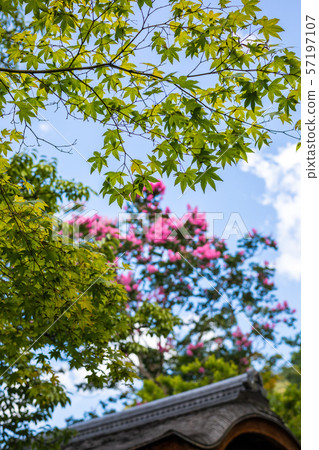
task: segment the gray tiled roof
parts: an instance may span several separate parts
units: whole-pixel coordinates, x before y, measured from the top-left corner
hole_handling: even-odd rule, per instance
[[[204,448],[210,448],[220,441],[230,428],[240,421],[246,418],[260,418],[269,420],[283,426],[279,418],[269,410],[260,375],[255,370],[250,370],[245,374],[169,397],[131,408],[122,412],[107,415],[103,417],[74,425],[70,427],[78,432],[66,449],[87,449],[122,450],[135,449],[164,435],[173,432]]]

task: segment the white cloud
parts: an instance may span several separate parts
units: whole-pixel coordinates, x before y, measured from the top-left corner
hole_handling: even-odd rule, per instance
[[[52,127],[50,123],[46,121],[41,121],[39,125],[39,128],[41,131],[46,133],[52,131]]]
[[[107,388],[100,390],[82,390],[77,388],[76,385],[87,382],[87,376],[91,373],[83,367],[77,369],[73,369],[69,370],[68,366],[69,365],[65,364],[60,368],[64,371],[58,373],[58,377],[60,382],[64,387],[69,394],[78,396],[79,397],[98,397],[107,395],[108,391]],[[99,371],[106,373],[109,371],[106,366],[101,364],[99,367]]]
[[[289,143],[283,148],[279,148],[278,154],[268,154],[264,151],[254,153],[249,158],[248,164],[241,165],[241,169],[251,173],[264,180],[266,189],[261,201],[265,205],[271,205],[275,210],[277,214],[276,235],[278,239],[280,253],[276,263],[277,271],[295,280],[300,280],[300,186],[301,152],[296,152],[295,145]]]
[[[61,383],[66,389],[69,393],[73,394],[78,393],[76,386],[78,384],[86,382],[86,376],[90,374],[89,373],[85,368],[75,369],[69,370],[65,364],[64,369],[64,371],[59,373],[58,376]],[[81,394],[85,396],[87,393],[86,391],[82,392],[81,390]]]

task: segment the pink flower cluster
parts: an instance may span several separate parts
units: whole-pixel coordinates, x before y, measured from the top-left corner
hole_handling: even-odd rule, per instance
[[[263,325],[261,326],[266,330],[274,329],[275,327],[275,323],[269,324],[271,323],[266,322],[268,323],[266,323]]]
[[[73,224],[77,224],[79,227],[84,225],[90,235],[91,234],[97,241],[102,240],[108,233],[113,237],[119,237],[119,233],[113,221],[105,217],[102,217],[96,214],[91,217],[79,216],[73,216],[68,223],[72,225]]]
[[[166,190],[165,184],[161,181],[159,181],[155,183],[150,183],[151,187],[154,194],[162,194],[162,196],[165,192],[165,188]]]
[[[210,243],[208,242],[202,246],[197,247],[192,254],[200,259],[216,259],[220,257],[221,253],[221,252],[216,250],[216,249],[210,247]]]
[[[219,337],[215,339],[215,343],[219,346],[221,346],[223,343],[223,338]]]
[[[166,188],[163,182],[159,181],[154,183],[150,183],[151,187],[151,191],[144,186],[143,191],[146,195],[143,197],[139,196],[141,195],[136,195],[136,199],[141,201],[143,203],[147,200],[146,207],[152,210],[156,210],[158,205],[159,201],[154,199],[155,196],[160,195],[160,200],[162,199]],[[146,213],[149,212],[145,209],[141,211]]]
[[[169,351],[170,350],[174,347],[173,342],[171,338],[167,338],[166,345],[164,346],[161,345],[161,343],[158,343],[158,348],[160,353],[164,353]]]
[[[181,260],[181,256],[180,253],[176,252],[176,253],[174,252],[170,249],[168,249],[168,258],[170,262],[175,262],[179,260]]]
[[[272,247],[277,248],[277,242],[270,237],[263,237],[262,240],[267,246],[271,246]],[[250,233],[249,231],[249,236],[252,237],[256,236],[258,233],[256,229],[254,228],[253,227]]]
[[[276,248],[277,246],[277,242],[274,240],[270,238],[264,238],[264,241],[267,246],[271,246]]]
[[[119,276],[119,281],[123,286],[124,284],[125,289],[129,292],[132,290],[132,286],[131,286],[133,281],[132,272],[127,272],[129,273],[124,273]]]
[[[195,232],[196,234],[200,234],[201,231],[206,231],[207,229],[207,222],[205,213],[198,213],[198,209],[196,206],[192,211],[192,209],[189,204],[187,206],[188,211],[192,214],[187,214],[188,218],[187,221],[192,225],[196,227]]]
[[[172,220],[169,218],[160,217],[155,223],[151,225],[146,234],[147,241],[151,243],[164,244],[168,241],[176,241],[176,237],[170,236],[174,229],[172,226]]]
[[[260,279],[264,286],[268,287],[270,288],[274,286],[274,283],[269,280],[265,275],[263,272],[259,272],[261,273],[258,273],[258,278]]]
[[[139,280],[135,281],[132,275],[132,272],[127,272],[129,273],[123,273],[118,277],[118,281],[124,286],[127,292],[131,292],[133,290],[137,291],[141,282],[141,280]]]
[[[187,346],[186,353],[189,356],[193,356],[193,351],[199,348],[202,348],[203,346],[203,342],[200,342],[196,344],[190,344]]]
[[[127,241],[132,243],[134,246],[138,246],[142,244],[142,240],[141,240],[137,238],[136,237],[133,231],[134,230],[129,230],[128,235],[127,233],[126,239]]]
[[[247,349],[251,347],[252,343],[252,341],[248,339],[249,335],[248,333],[244,334],[241,330],[239,326],[238,326],[234,332],[232,334],[233,337],[237,338],[235,342],[235,344],[237,348],[239,351],[244,349],[245,348]]]
[[[270,310],[273,312],[278,311],[283,311],[289,309],[289,306],[287,301],[285,301],[281,304],[282,303],[279,303],[274,307]]]
[[[151,274],[158,272],[158,268],[155,266],[151,264],[148,264],[147,267],[147,271]]]
[[[264,278],[263,280],[263,284],[266,286],[273,287],[274,285],[274,283],[269,281],[269,280],[268,278]]]

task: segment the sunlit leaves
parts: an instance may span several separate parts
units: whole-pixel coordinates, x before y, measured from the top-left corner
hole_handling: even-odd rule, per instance
[[[115,283],[116,271],[120,264],[114,263],[117,240],[113,239],[101,249],[91,242],[81,245],[72,234],[61,236],[57,229],[59,221],[53,214],[58,211],[58,203],[67,200],[76,204],[64,213],[75,213],[77,202],[88,199],[91,190],[80,183],[64,180],[57,175],[56,160],[36,159],[36,155],[20,153],[13,156],[10,161],[0,157],[1,176],[0,181],[0,264],[1,268],[0,293],[1,388],[0,393],[1,415],[1,432],[0,445],[4,448],[25,448],[34,432],[34,425],[51,417],[52,412],[57,405],[64,406],[69,402],[68,395],[57,374],[57,364],[68,369],[85,367],[87,373],[86,386],[100,388],[118,380],[130,380],[133,374],[129,363],[116,342],[126,336],[129,326],[125,313],[126,294],[122,285]],[[20,134],[6,130],[2,130],[2,153],[10,149],[10,141],[22,139]],[[35,448],[43,448],[41,441]]]
[[[267,41],[271,35],[272,36],[280,39],[280,32],[285,31],[277,24],[279,21],[279,19],[270,19],[270,20],[265,16],[264,16],[255,23],[262,25],[262,29],[259,30],[258,34],[263,34],[266,39]]]
[[[149,182],[151,177],[159,177],[164,173],[175,178],[182,191],[193,182],[205,186],[205,181],[200,181],[197,175],[213,167],[215,172],[246,157],[253,148],[269,145],[274,133],[284,132],[298,139],[300,131],[293,126],[293,115],[300,100],[300,63],[294,52],[277,44],[282,30],[277,19],[264,17],[258,0],[243,0],[239,3],[221,0],[218,7],[198,1],[171,1],[163,11],[158,10],[151,0],[134,2],[129,0],[123,0],[110,3],[100,0],[92,4],[89,0],[55,1],[49,6],[40,0],[16,1],[15,14],[20,3],[26,9],[30,22],[27,29],[14,31],[8,51],[10,64],[18,64],[23,73],[7,73],[1,88],[1,111],[17,117],[16,128],[19,122],[29,127],[18,130],[27,134],[40,112],[50,105],[63,107],[68,116],[102,125],[105,139],[90,161],[93,169],[105,174],[107,180],[102,190],[102,195],[111,195],[117,201],[134,193],[136,184]],[[120,162],[118,178],[109,171],[114,159]],[[135,147],[145,149],[145,157],[135,154]],[[138,165],[131,160],[140,160]],[[135,183],[136,176],[142,177]]]

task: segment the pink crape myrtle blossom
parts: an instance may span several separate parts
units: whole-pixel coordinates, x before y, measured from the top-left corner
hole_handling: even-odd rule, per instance
[[[186,214],[179,218],[169,207],[163,208],[161,203],[165,192],[165,186],[162,181],[151,183],[151,191],[144,189],[142,196],[137,196],[134,202],[127,205],[127,212],[135,216],[141,213],[147,213],[149,224],[143,226],[138,218],[132,219],[126,236],[119,236],[116,222],[97,215],[87,218],[76,218],[80,233],[93,235],[97,244],[103,248],[103,240],[118,240],[117,254],[121,256],[121,260],[132,268],[118,275],[118,282],[124,286],[127,293],[126,311],[133,329],[138,328],[157,339],[158,345],[151,347],[146,343],[138,343],[145,351],[144,363],[152,373],[163,373],[167,370],[180,375],[184,364],[194,364],[198,373],[208,376],[209,370],[205,363],[212,353],[218,358],[227,356],[238,365],[241,371],[246,371],[251,364],[264,362],[268,355],[260,350],[260,334],[275,346],[287,330],[295,324],[295,309],[291,309],[287,301],[277,298],[275,287],[275,270],[268,261],[264,261],[263,252],[277,251],[277,242],[270,236],[265,236],[253,228],[249,234],[238,239],[238,245],[233,247],[218,236],[207,236],[208,224],[206,214],[188,204]],[[237,311],[245,315],[251,326],[244,328]],[[174,348],[166,337],[174,334]],[[128,343],[123,342],[123,348],[128,345],[128,354],[132,351]]]
[[[168,257],[170,262],[175,262],[179,260],[181,260],[182,257],[181,256],[179,252],[176,252],[176,253],[169,249],[168,250]]]
[[[186,354],[189,356],[193,356],[195,350],[200,349],[198,348],[203,348],[203,342],[199,342],[196,344],[189,344],[186,349]]]
[[[212,249],[210,245],[208,242],[202,246],[197,247],[194,251],[193,254],[201,259],[209,259],[209,260],[213,259],[217,259],[221,256],[221,252],[213,248]]]
[[[157,272],[158,272],[158,268],[156,266],[149,264],[147,267],[147,271],[151,274],[153,274]]]

